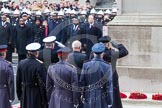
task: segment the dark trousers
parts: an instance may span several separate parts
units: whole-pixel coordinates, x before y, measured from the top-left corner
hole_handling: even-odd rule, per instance
[[[13,50],[12,46],[8,45],[6,56],[6,60],[10,62],[12,62],[12,54]]]
[[[26,59],[27,55],[18,54],[18,61],[20,62],[22,60]]]
[[[113,108],[123,108],[121,99],[120,94],[120,90],[119,85],[118,74],[116,70],[113,74],[113,89],[114,87],[113,92],[113,101],[114,105],[113,103]]]

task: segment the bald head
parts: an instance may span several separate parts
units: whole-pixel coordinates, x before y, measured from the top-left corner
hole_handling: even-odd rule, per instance
[[[81,49],[81,45],[82,45],[80,41],[78,40],[77,40],[73,42],[72,45],[73,51],[80,51]]]

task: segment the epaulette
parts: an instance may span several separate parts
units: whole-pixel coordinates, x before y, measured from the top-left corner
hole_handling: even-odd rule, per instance
[[[70,64],[69,65],[70,67],[75,68],[76,68],[74,65]]]
[[[42,64],[44,62],[38,59],[36,59],[38,62]]]
[[[6,60],[4,61],[10,64],[11,64],[13,63]]]

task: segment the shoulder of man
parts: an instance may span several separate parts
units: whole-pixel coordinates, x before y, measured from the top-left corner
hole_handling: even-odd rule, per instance
[[[73,65],[69,63],[67,65],[71,67],[72,68],[76,69],[77,68]]]
[[[3,60],[10,65],[12,64],[12,63],[6,60]]]
[[[39,63],[43,64],[43,61],[42,61],[38,59],[36,59]]]

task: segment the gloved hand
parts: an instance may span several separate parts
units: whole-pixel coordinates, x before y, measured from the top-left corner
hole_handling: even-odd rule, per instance
[[[111,43],[113,47],[118,49],[118,43],[114,41],[111,42]]]
[[[8,101],[11,103],[14,101],[10,100]]]
[[[108,108],[112,108],[112,105],[108,105]]]
[[[78,108],[79,104],[74,104],[74,108]]]

